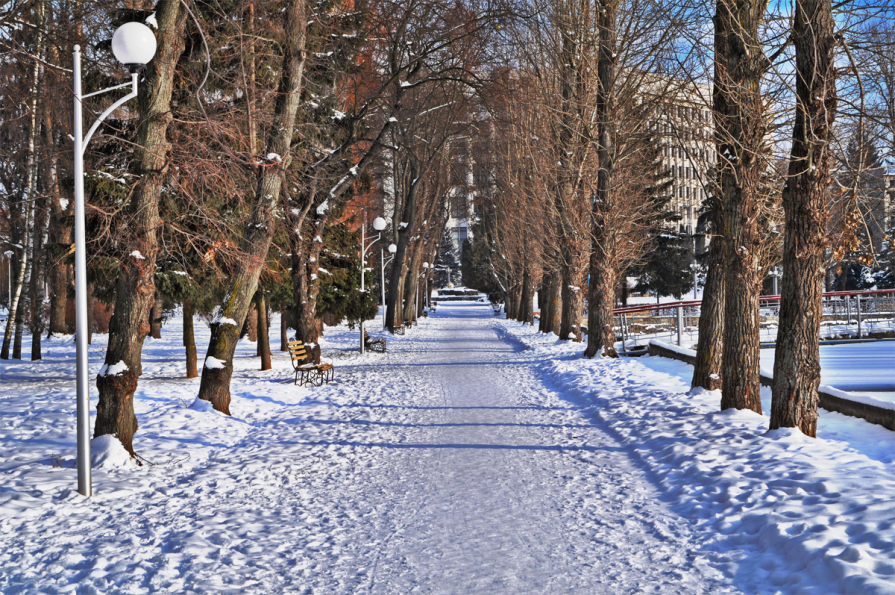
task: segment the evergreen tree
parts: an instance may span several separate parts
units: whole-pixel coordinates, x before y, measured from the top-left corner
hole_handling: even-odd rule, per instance
[[[679,300],[687,291],[692,290],[693,273],[690,268],[691,256],[691,238],[685,235],[662,233],[655,238],[655,246],[646,256],[641,264],[633,268],[632,274],[639,277],[635,290],[655,292],[658,300],[659,296],[673,296]]]

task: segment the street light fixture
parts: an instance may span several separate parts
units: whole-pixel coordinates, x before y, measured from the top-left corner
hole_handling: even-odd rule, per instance
[[[361,267],[361,292],[365,293],[365,264],[366,254],[373,244],[381,238],[381,233],[386,227],[386,221],[381,217],[376,217],[373,222],[373,229],[380,232],[368,245],[366,245],[365,232],[365,224],[362,224],[362,228],[361,247],[362,249],[360,267]],[[364,331],[364,320],[361,316],[360,325],[360,353],[364,354],[365,350]]]
[[[385,278],[384,276],[385,266],[394,259],[394,255],[397,250],[397,246],[391,243],[388,247],[388,252],[393,256],[386,261],[384,255],[384,253],[381,249],[381,287],[383,311],[383,329],[387,328],[386,319],[386,313],[387,309],[385,299]]]
[[[78,491],[87,498],[92,495],[88,369],[87,332],[87,299],[84,177],[84,151],[91,138],[102,122],[121,105],[137,96],[139,71],[154,57],[157,46],[155,37],[149,27],[137,22],[131,22],[120,27],[113,36],[112,47],[115,57],[126,66],[131,74],[131,82],[82,96],[81,54],[79,45],[73,46],[73,77],[74,99],[73,127],[74,147],[74,193],[76,328],[77,445]],[[132,91],[114,103],[101,114],[83,137],[82,99],[129,86]]]

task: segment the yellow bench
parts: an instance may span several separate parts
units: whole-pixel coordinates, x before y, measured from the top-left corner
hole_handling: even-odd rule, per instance
[[[310,357],[306,347],[301,341],[288,341],[287,345],[296,374],[294,383],[302,385],[310,383],[319,386],[334,379],[334,365],[330,363],[324,363],[316,364],[310,361]]]

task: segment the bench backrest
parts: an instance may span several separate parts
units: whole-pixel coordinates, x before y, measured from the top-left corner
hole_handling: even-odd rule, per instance
[[[286,343],[292,360],[295,361],[303,360],[308,358],[307,351],[302,341],[290,341]]]

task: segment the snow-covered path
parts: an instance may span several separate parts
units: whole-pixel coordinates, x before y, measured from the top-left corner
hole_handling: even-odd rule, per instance
[[[169,461],[188,451],[190,460],[139,469],[96,470],[94,498],[88,501],[74,493],[71,387],[57,379],[69,363],[66,357],[2,368],[4,405],[21,408],[0,427],[0,437],[13,455],[4,466],[0,502],[0,587],[5,592],[80,593],[194,592],[199,593],[582,593],[734,591],[698,543],[703,536],[670,510],[629,454],[580,409],[541,383],[533,355],[498,337],[488,306],[447,307],[402,338],[390,339],[388,355],[352,353],[354,335],[331,334],[338,381],[323,388],[297,388],[290,383],[288,359],[277,357],[274,372],[260,372],[242,343],[234,383],[233,419],[188,405],[198,382],[180,380],[176,326],[162,341],[148,342],[145,371],[136,400],[141,427],[134,445],[151,460]],[[62,468],[49,455],[62,452]]]

